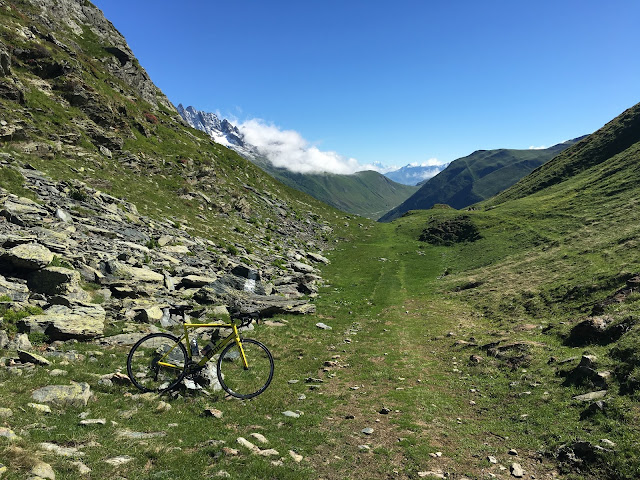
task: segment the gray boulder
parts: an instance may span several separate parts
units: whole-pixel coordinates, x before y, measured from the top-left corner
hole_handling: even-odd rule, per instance
[[[108,273],[119,279],[128,280],[135,282],[158,284],[158,286],[164,286],[164,274],[158,273],[146,268],[134,267],[118,261],[113,260],[106,263],[106,266]]]
[[[81,277],[79,272],[67,268],[59,267],[46,267],[31,274],[28,283],[30,289],[36,292],[48,295],[64,294],[78,288]]]
[[[302,273],[315,273],[316,271],[313,267],[307,264],[300,262],[292,262],[292,264],[291,265],[294,271]]]
[[[101,306],[90,304],[78,304],[71,308],[61,305],[55,305],[46,310],[42,315],[35,315],[24,318],[18,322],[18,328],[31,332],[43,332],[53,340],[66,340],[71,339],[86,340],[103,335],[106,312]]]
[[[307,255],[307,257],[316,262],[326,264],[330,264],[329,260],[325,257],[321,255],[316,253],[309,252],[305,255]]]
[[[72,382],[71,385],[49,385],[36,390],[32,393],[32,397],[36,402],[43,403],[49,403],[61,406],[69,406],[82,407],[86,406],[91,395],[90,387],[86,382],[78,383]]]
[[[32,363],[37,365],[41,365],[45,366],[50,365],[49,361],[40,355],[30,352],[22,350],[18,350],[17,353],[20,360],[24,363]]]
[[[17,301],[19,302],[28,300],[29,294],[29,290],[26,285],[10,281],[1,275],[0,276],[0,296],[6,296],[10,297],[13,301]]]
[[[196,287],[199,288],[216,281],[217,277],[214,275],[209,276],[195,275],[188,275],[181,278],[179,285],[180,288],[192,288]]]
[[[3,258],[12,264],[14,267],[29,270],[38,270],[44,268],[52,262],[54,255],[49,249],[42,245],[35,243],[30,243],[28,244],[18,245],[5,252]]]
[[[284,313],[302,314],[315,312],[315,307],[304,300],[290,299],[275,295],[263,295],[243,290],[244,283],[236,281],[228,275],[198,290],[194,296],[196,300],[202,303],[230,305],[242,314],[249,315],[256,314],[263,318]],[[238,289],[239,284],[243,286]]]

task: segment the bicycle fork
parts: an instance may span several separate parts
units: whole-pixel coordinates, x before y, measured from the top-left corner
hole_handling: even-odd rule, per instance
[[[239,348],[241,356],[243,367],[246,371],[250,368],[249,367],[243,347],[240,339],[239,332],[237,327],[234,323],[232,326],[234,335],[234,339]]]

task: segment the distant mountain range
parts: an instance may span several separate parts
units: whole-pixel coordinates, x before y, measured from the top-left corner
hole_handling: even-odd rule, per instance
[[[425,165],[409,164],[396,170],[383,174],[388,178],[396,182],[408,185],[418,185],[423,183],[436,175],[445,169],[450,164],[448,163],[440,165]]]
[[[266,156],[261,153],[257,147],[246,142],[242,132],[227,120],[218,118],[217,114],[199,111],[192,106],[185,108],[180,104],[177,108],[179,113],[189,125],[210,135],[215,141],[232,149],[261,168],[284,184],[310,195],[317,199],[346,212],[360,215],[368,218],[375,219],[404,201],[416,191],[417,187],[395,182],[376,171],[364,171],[349,175],[326,173],[298,173],[273,165]]]
[[[380,221],[392,221],[410,210],[431,208],[436,204],[446,204],[456,209],[460,209],[489,198],[506,189],[584,137],[580,137],[543,149],[529,149],[523,150],[511,149],[479,150],[466,157],[453,161],[441,172],[424,183],[418,191],[401,204],[381,217]]]
[[[446,204],[454,208],[460,209],[489,198],[508,188],[533,171],[584,137],[567,141],[545,149],[509,149],[479,150],[445,165],[419,165],[411,164],[383,175],[374,171],[359,172],[351,175],[324,173],[297,173],[281,167],[277,167],[255,146],[248,143],[239,129],[226,119],[220,119],[216,114],[200,111],[191,106],[186,108],[179,104],[178,111],[189,125],[210,135],[215,141],[232,149],[283,183],[343,211],[386,222],[399,217],[410,210],[431,208],[436,204]]]

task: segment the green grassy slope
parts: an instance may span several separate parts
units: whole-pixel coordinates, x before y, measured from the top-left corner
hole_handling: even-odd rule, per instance
[[[356,214],[372,219],[376,219],[389,210],[403,202],[416,191],[417,187],[399,184],[374,171],[366,171],[358,172],[352,175],[342,175],[325,173],[319,174],[304,174],[292,172],[285,169],[270,167],[266,170],[285,184],[291,187],[306,193],[323,202],[345,212]]]
[[[392,223],[379,224],[366,220],[341,222],[341,240],[328,255],[332,263],[321,268],[327,282],[318,293],[315,317],[277,317],[278,323],[258,326],[250,335],[269,345],[276,359],[276,373],[270,389],[252,401],[229,401],[220,394],[141,395],[131,386],[99,382],[100,376],[123,370],[128,348],[70,342],[57,348],[71,351],[70,360],[51,356],[52,365],[26,369],[0,369],[0,396],[3,400],[2,421],[20,437],[10,440],[6,429],[0,437],[0,463],[9,467],[2,477],[11,480],[26,478],[38,457],[52,465],[58,479],[78,479],[77,459],[92,469],[91,477],[178,479],[227,477],[249,479],[429,478],[426,471],[455,478],[509,477],[511,463],[521,464],[527,478],[632,480],[640,477],[638,446],[640,439],[640,294],[623,289],[640,270],[640,168],[640,143],[632,138],[594,162],[583,156],[571,176],[542,168],[536,173],[549,182],[534,182],[533,194],[484,203],[466,215],[481,236],[477,241],[438,247],[418,240],[431,219],[448,226],[462,213],[449,208],[414,212]],[[126,156],[104,157],[81,124],[88,116],[84,110],[63,104],[55,92],[48,97],[29,65],[11,65],[27,96],[26,106],[2,100],[2,113],[9,125],[27,125],[27,138],[3,139],[1,160],[29,163],[60,176],[80,179],[129,198],[150,214],[183,221],[198,231],[255,243],[266,234],[267,220],[254,218],[253,223],[232,210],[222,218],[175,193],[210,192],[218,207],[246,194],[258,215],[271,215],[243,186],[245,182],[285,200],[302,223],[309,213],[330,217],[334,214],[300,193],[289,190],[199,134],[172,121],[170,111],[154,110],[158,124],[146,120],[147,103],[126,101],[112,86],[87,74],[82,81],[127,110],[151,135],[143,135],[128,116],[120,126],[130,151],[138,155],[137,169],[120,161]],[[68,381],[89,382],[93,394],[86,407],[57,407],[45,416],[27,405],[35,388]],[[576,344],[567,341],[576,324],[595,314],[606,318],[617,335]],[[566,382],[583,354],[594,355],[594,371],[580,381]],[[2,10],[2,41],[8,44],[9,28],[25,22],[24,13]],[[39,442],[52,442],[81,450],[76,458],[45,452]],[[601,406],[574,400],[573,396],[604,388],[608,391]],[[240,436],[278,452],[270,457],[253,454],[237,442]],[[20,178],[1,169],[0,182],[19,192]],[[216,174],[210,190],[197,178],[211,167]],[[583,151],[600,151],[596,134],[580,144]],[[81,417],[105,419],[104,425],[80,426]],[[116,467],[104,460],[128,454],[129,462]],[[72,132],[80,137],[72,147],[57,141]],[[223,418],[204,417],[205,408],[219,408]],[[100,64],[83,59],[96,73],[101,74]],[[300,418],[284,417],[285,410],[300,411]],[[250,434],[264,434],[268,443],[262,444]],[[66,376],[50,376],[52,369],[64,369]],[[333,330],[317,329],[316,322],[328,323]],[[289,451],[304,457],[299,463]]]
[[[510,189],[498,195],[492,200],[493,204],[525,196],[568,179],[572,176],[608,160],[618,154],[622,154],[640,140],[640,103],[627,110],[593,134],[562,153],[542,168],[537,169]]]
[[[466,157],[455,160],[442,172],[422,184],[420,189],[403,203],[381,217],[381,221],[390,221],[399,217],[409,210],[430,208],[436,204],[446,204],[459,209],[486,199],[507,188],[550,159],[574,143],[570,141],[543,150],[517,150],[511,149],[479,150]]]

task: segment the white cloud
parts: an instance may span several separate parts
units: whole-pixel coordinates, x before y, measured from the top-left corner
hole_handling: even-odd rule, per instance
[[[332,151],[323,151],[308,142],[297,132],[293,130],[283,130],[272,124],[268,124],[260,119],[252,119],[237,125],[247,143],[252,144],[276,166],[285,168],[295,172],[304,173],[312,173],[327,172],[341,174],[350,174],[360,171],[370,169],[381,171],[384,167],[373,165],[363,165],[353,158],[348,158]]]
[[[549,147],[545,146],[530,146],[529,149],[534,150],[539,150],[546,149]]]
[[[444,164],[446,162],[441,161],[436,158],[431,158],[423,162],[413,162],[409,164],[408,165],[408,166],[413,167],[431,167],[440,166]]]

